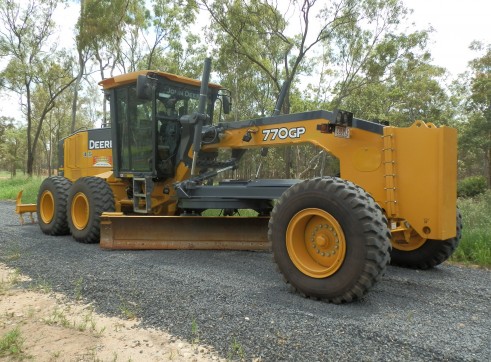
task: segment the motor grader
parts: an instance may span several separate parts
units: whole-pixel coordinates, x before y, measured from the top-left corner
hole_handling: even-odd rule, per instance
[[[356,118],[349,112],[319,110],[279,116],[284,89],[272,116],[224,123],[214,112],[229,113],[230,93],[218,85],[209,82],[211,60],[206,59],[201,81],[158,71],[140,71],[105,79],[99,83],[110,102],[111,127],[77,132],[59,143],[60,166],[58,175],[45,179],[40,188],[37,201],[38,222],[42,231],[50,235],[70,234],[81,243],[98,243],[106,249],[201,249],[272,250],[274,259],[287,282],[303,295],[336,303],[353,301],[363,296],[382,276],[390,259],[395,264],[416,268],[430,268],[445,261],[456,248],[461,235],[461,218],[456,207],[456,130],[419,121],[404,129]],[[247,180],[223,179],[217,182],[217,175],[228,170],[234,170],[247,149],[303,144],[310,143],[340,159],[340,177],[327,176],[304,180],[253,179]],[[258,216],[245,217],[233,212],[242,209],[254,210]],[[202,216],[209,209],[223,210],[219,216]]]

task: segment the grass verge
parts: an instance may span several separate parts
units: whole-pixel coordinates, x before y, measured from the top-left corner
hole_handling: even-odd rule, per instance
[[[485,267],[491,267],[491,190],[488,190],[487,192],[476,197],[458,200],[458,206],[461,211],[463,219],[463,229],[462,238],[458,247],[451,258],[452,261],[468,264],[473,264]]]
[[[34,177],[30,178],[26,177],[16,177],[10,178],[0,179],[0,200],[15,200],[17,195],[20,190],[24,190],[22,198],[22,203],[36,203],[37,199],[37,195],[39,187],[44,179],[44,177]]]

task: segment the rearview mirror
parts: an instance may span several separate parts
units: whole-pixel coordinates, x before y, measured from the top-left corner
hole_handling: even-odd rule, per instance
[[[229,114],[231,110],[231,103],[230,96],[228,95],[222,95],[222,105],[224,114]]]
[[[143,100],[151,100],[152,98],[152,88],[149,80],[146,75],[138,75],[137,79],[136,92],[137,98]]]

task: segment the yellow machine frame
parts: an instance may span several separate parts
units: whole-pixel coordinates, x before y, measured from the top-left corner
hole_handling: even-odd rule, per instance
[[[305,295],[340,303],[359,299],[383,274],[391,256],[400,265],[424,268],[438,265],[451,255],[461,237],[461,217],[457,210],[457,134],[455,129],[417,120],[410,127],[400,128],[353,118],[352,113],[341,111],[316,111],[268,117],[237,122],[210,123],[213,108],[207,113],[206,108],[221,96],[224,112],[229,98],[218,92],[223,89],[217,84],[208,84],[211,60],[206,59],[202,82],[159,71],[139,71],[103,80],[100,84],[114,103],[120,99],[116,91],[131,89],[137,101],[152,102],[152,151],[138,158],[145,168],[131,167],[131,147],[128,140],[129,167],[118,165],[122,156],[110,146],[112,141],[123,143],[119,124],[113,119],[114,128],[109,138],[99,141],[92,130],[78,132],[64,139],[60,153],[63,157],[59,176],[47,179],[41,185],[38,197],[38,220],[44,233],[54,235],[70,233],[80,242],[100,242],[101,247],[113,249],[197,249],[272,250],[279,268],[290,284]],[[340,162],[340,177],[326,177],[309,180],[288,180],[264,181],[258,185],[249,180],[243,188],[241,182],[210,186],[204,185],[204,180],[215,177],[219,172],[236,167],[244,149],[297,145],[309,143],[335,156]],[[197,96],[196,86],[200,86],[198,111],[167,120],[180,127],[178,136],[167,129],[157,131],[158,122],[165,118],[157,118],[157,96],[168,99],[182,89]],[[196,217],[206,208],[225,209],[230,205],[251,206],[261,217]],[[170,172],[158,152],[163,151],[161,135],[173,134],[180,146],[165,161],[173,160]],[[215,161],[219,149],[232,149],[232,158],[225,162]],[[17,202],[17,213],[33,212],[34,204],[22,205],[19,194]],[[202,126],[205,122],[213,137],[204,143]],[[142,121],[128,112],[126,118],[128,129],[131,121]],[[168,87],[175,92],[156,91]],[[217,194],[226,191],[231,193],[224,197]],[[211,171],[204,172],[208,165],[213,165]],[[141,130],[138,122],[132,128]],[[115,110],[113,118],[119,119]]]

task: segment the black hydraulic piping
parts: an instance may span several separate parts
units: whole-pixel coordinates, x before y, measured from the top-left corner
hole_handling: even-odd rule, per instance
[[[272,116],[276,116],[279,115],[288,91],[290,85],[290,81],[288,78],[283,84],[281,89],[280,94],[277,100],[274,111],[272,115]]]
[[[207,105],[208,93],[208,86],[211,70],[211,58],[206,58],[204,62],[203,72],[201,82],[200,97],[198,109],[198,112],[193,115],[195,123],[195,128],[193,144],[193,155],[191,171],[191,175],[196,175],[196,164],[199,152],[201,148],[203,122],[207,119],[206,109]]]

